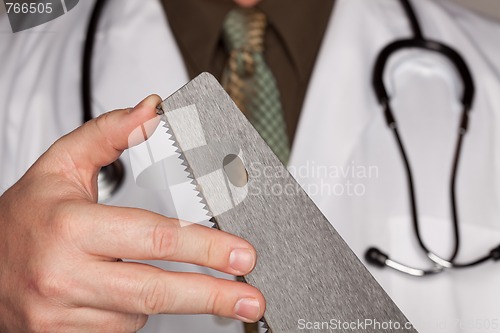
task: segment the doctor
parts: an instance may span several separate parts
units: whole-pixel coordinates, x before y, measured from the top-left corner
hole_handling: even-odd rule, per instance
[[[97,265],[93,272],[103,277],[94,288],[78,282],[90,280],[77,256],[62,259],[57,227],[53,229],[53,213],[66,206],[64,219],[79,223],[80,212],[69,212],[66,192],[54,173],[72,177],[72,185],[83,181],[85,198],[96,200],[92,181],[96,168],[118,156],[116,151],[105,147],[125,149],[129,131],[154,116],[152,106],[159,101],[157,97],[148,98],[132,112],[117,112],[93,122],[57,142],[18,183],[25,171],[56,139],[79,125],[79,55],[92,2],[82,2],[68,14],[33,31],[7,36],[0,42],[2,59],[1,94],[3,119],[0,146],[2,185],[6,188],[16,184],[0,198],[2,231],[0,274],[0,329],[7,331],[79,331],[98,331],[107,324],[111,331],[133,331],[146,322],[144,315],[126,316],[88,310],[77,316],[67,300],[89,295],[97,308],[111,299],[115,305],[132,300],[134,294],[119,288],[125,280],[118,277],[110,287]],[[377,245],[399,259],[427,265],[412,233],[409,207],[402,164],[370,85],[373,64],[378,52],[388,43],[410,35],[410,27],[397,0],[337,0],[321,43],[296,131],[292,133],[293,147],[289,164],[292,172],[360,258],[368,246]],[[413,1],[427,36],[458,48],[470,66],[476,80],[477,94],[460,170],[459,203],[463,241],[460,257],[475,257],[500,241],[498,177],[499,152],[498,121],[500,77],[499,48],[495,40],[500,32],[500,26],[445,1]],[[448,255],[452,244],[447,190],[453,143],[459,116],[458,96],[462,90],[451,66],[437,55],[418,51],[401,53],[392,60],[385,77],[393,98],[393,105],[414,168],[423,233],[427,244],[443,256]],[[95,61],[94,106],[98,112],[128,105],[157,90],[165,96],[187,82],[191,70],[172,23],[165,21],[160,2],[113,1],[105,13],[97,35]],[[499,332],[498,266],[489,264],[471,270],[447,273],[426,280],[407,277],[385,270],[372,269],[373,274],[420,332]],[[153,308],[159,312],[208,312],[253,321],[265,310],[261,295],[249,287],[224,283],[226,299],[214,308],[197,309],[210,296],[181,285],[178,308]],[[71,234],[94,252],[105,243],[118,248],[108,258],[153,259],[127,252],[126,240],[120,240],[116,224],[107,235],[96,221],[127,223],[136,211],[120,211],[120,215],[95,212],[86,229],[97,232]],[[128,172],[125,186],[107,204],[142,208],[172,217],[172,198],[164,191],[138,189],[132,172]],[[144,332],[232,332],[240,326],[214,317],[157,317],[151,318]],[[207,249],[188,245],[181,258],[164,258],[202,264],[233,274],[244,274],[254,265],[232,270],[229,252],[222,252],[226,262],[216,264],[196,259]],[[233,249],[244,248],[254,257],[250,244],[223,234],[210,233]],[[62,149],[88,178],[73,175],[59,158]],[[235,308],[239,298],[257,300],[242,309],[259,309],[252,314],[237,315]],[[191,221],[203,219],[177,207],[177,215]],[[207,231],[193,226],[188,239],[204,236]],[[167,270],[190,269],[171,263],[155,263]],[[139,220],[161,219],[142,211]],[[8,31],[7,20],[2,17],[0,30]],[[41,289],[37,272],[44,272]],[[108,133],[112,140],[99,136],[101,132]],[[55,270],[55,263],[65,265]]]

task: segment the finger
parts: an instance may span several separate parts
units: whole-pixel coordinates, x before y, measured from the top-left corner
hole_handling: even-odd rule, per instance
[[[142,314],[130,314],[111,311],[105,311],[97,309],[87,308],[89,309],[84,309],[80,317],[82,320],[81,325],[88,325],[89,330],[85,330],[85,332],[119,332],[134,333],[141,329],[146,325],[149,316]]]
[[[140,133],[143,141],[152,134],[159,122],[159,118],[156,113],[156,106],[161,102],[161,98],[156,95],[151,95],[138,104],[135,108],[131,109],[118,110],[106,113],[97,118],[86,123],[81,127],[67,135],[57,142],[56,146],[66,151],[69,155],[72,161],[78,169],[89,169],[93,171],[109,164],[116,160],[125,149],[129,148],[129,143],[136,144],[141,142],[136,133]],[[131,139],[131,135],[136,137]]]
[[[244,283],[220,279],[200,274],[167,272],[155,267],[136,263],[102,262],[96,262],[85,270],[90,274],[78,282],[86,293],[80,297],[78,305],[129,313],[139,313],[148,315],[161,313],[168,314],[211,314],[238,319],[248,322],[255,322],[263,316],[265,304],[262,294],[254,287]]]
[[[69,332],[73,333],[82,332],[116,332],[131,333],[136,332],[145,326],[148,319],[148,315],[138,314],[130,314],[91,308],[74,308],[68,310],[66,314],[57,313],[58,317],[63,321],[57,325],[61,330],[61,332]]]
[[[73,234],[70,241],[85,253],[112,258],[123,258],[139,260],[164,260],[191,263],[208,267],[234,275],[246,275],[254,268],[256,261],[255,249],[246,241],[233,235],[217,230],[194,224],[186,223],[144,210],[129,208],[122,208],[88,204],[79,208],[81,211],[74,226]]]

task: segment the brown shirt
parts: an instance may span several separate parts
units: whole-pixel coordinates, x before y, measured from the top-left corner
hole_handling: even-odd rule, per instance
[[[281,97],[290,142],[293,142],[295,133],[307,88],[326,27],[334,4],[334,0],[263,0],[256,6],[268,16],[269,26],[266,32],[264,56],[266,61],[276,78]],[[228,12],[237,6],[233,0],[162,0],[172,30],[184,59],[189,76],[192,78],[205,71],[210,72],[220,80],[227,60],[227,53],[222,43],[221,34],[224,20]]]

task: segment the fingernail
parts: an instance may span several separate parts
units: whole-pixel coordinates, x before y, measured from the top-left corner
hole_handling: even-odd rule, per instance
[[[229,260],[230,267],[236,271],[245,274],[251,271],[254,266],[255,262],[255,258],[253,252],[248,249],[236,249],[231,252]]]
[[[156,95],[150,95],[140,102],[133,108],[128,109],[130,114],[136,110],[140,109],[144,106],[150,104],[151,104],[152,107],[156,108],[156,107],[159,102],[161,102],[161,98],[160,98]],[[155,108],[155,113],[156,111],[156,109]]]
[[[236,316],[238,316],[240,320],[247,322],[254,322],[260,319],[260,303],[255,299],[246,299],[242,299],[237,302],[235,306],[235,312]]]

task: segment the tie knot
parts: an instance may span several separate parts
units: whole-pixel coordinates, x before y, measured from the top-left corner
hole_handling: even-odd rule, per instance
[[[225,20],[223,27],[223,40],[229,52],[237,51],[244,52],[263,52],[263,45],[264,35],[267,23],[265,14],[257,9],[253,8],[250,9],[238,8],[230,11]]]

